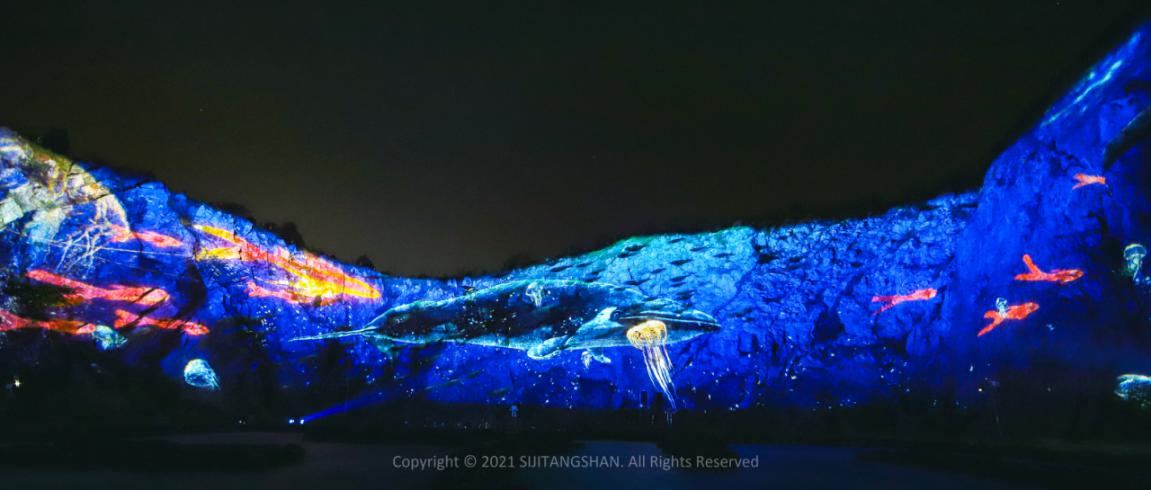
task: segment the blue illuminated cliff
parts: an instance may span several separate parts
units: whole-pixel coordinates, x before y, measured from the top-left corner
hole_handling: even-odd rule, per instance
[[[1144,28],[1098,63],[1025,134],[992,162],[982,188],[854,220],[808,223],[771,229],[736,227],[714,232],[631,238],[587,255],[564,258],[498,275],[444,280],[393,277],[331,260],[294,247],[252,223],[168,190],[164,185],[55,155],[8,131],[0,132],[0,338],[0,379],[39,379],[99,395],[136,383],[163,384],[231,407],[282,396],[308,400],[319,417],[327,404],[358,400],[595,408],[637,407],[655,400],[680,409],[715,412],[774,406],[837,408],[910,397],[965,403],[986,388],[1009,382],[1030,387],[1038,398],[1063,390],[1110,394],[1122,374],[1151,372],[1151,282],[1141,268],[1151,233],[1151,135],[1151,30]]]

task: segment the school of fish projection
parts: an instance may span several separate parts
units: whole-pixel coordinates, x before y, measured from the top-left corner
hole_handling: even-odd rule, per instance
[[[423,402],[609,409],[660,405],[669,410],[734,411],[767,406],[836,408],[910,395],[971,401],[999,378],[1036,375],[1035,391],[1076,390],[1101,393],[1142,406],[1151,405],[1151,284],[1143,265],[1151,235],[1151,30],[1143,27],[1104,57],[992,162],[981,188],[852,220],[631,238],[594,252],[491,275],[443,279],[393,277],[299,249],[249,221],[170,191],[162,184],[56,155],[5,129],[0,138],[0,385],[33,376],[53,356],[84,356],[78,372],[108,391],[132,380],[100,366],[113,365],[159,376],[183,390],[218,397],[222,405],[256,391],[276,390],[308,401],[316,413],[351,396],[366,396],[379,403],[416,397]]]

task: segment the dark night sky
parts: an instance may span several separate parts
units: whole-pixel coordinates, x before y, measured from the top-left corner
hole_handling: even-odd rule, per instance
[[[606,238],[669,229],[724,225],[802,208],[827,210],[868,202],[905,202],[947,187],[975,185],[990,159],[1111,36],[1130,22],[1136,2],[1053,1],[1039,2],[974,1],[943,3],[912,1],[800,2],[808,5],[736,7],[708,1],[680,9],[665,3],[631,7],[583,2],[532,7],[458,6],[412,10],[387,6],[325,7],[323,2],[249,10],[196,3],[180,8],[85,5],[50,11],[36,2],[4,12],[1,123],[34,137],[53,127],[68,130],[73,156],[148,172],[197,199],[241,203],[261,221],[296,221],[309,245],[348,260],[365,253],[382,269],[409,274],[497,268],[511,255],[550,256]]]

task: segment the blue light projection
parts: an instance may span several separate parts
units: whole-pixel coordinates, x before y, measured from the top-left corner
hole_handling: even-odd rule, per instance
[[[1117,396],[1123,400],[1139,405],[1142,408],[1151,408],[1151,377],[1145,375],[1135,374],[1125,374],[1117,377],[1117,386],[1115,392]]]
[[[1151,44],[1144,28],[1103,59],[1028,132],[992,162],[982,188],[854,220],[805,223],[771,229],[741,226],[708,233],[657,235],[627,239],[595,252],[487,276],[437,279],[395,277],[348,265],[294,247],[252,223],[168,190],[162,184],[57,156],[6,130],[0,131],[0,278],[6,286],[0,300],[0,361],[29,370],[61,351],[37,347],[64,343],[93,350],[85,356],[156,374],[227,400],[260,386],[310,402],[291,418],[305,421],[397,400],[530,407],[601,409],[662,405],[670,410],[735,411],[759,407],[839,408],[911,395],[973,404],[991,384],[1042,365],[1097,382],[1036,385],[1035,390],[1090,390],[1138,399],[1145,381],[1120,374],[1151,371],[1151,346],[1147,345],[1151,295],[1142,265],[1151,231],[1151,165],[1146,137],[1132,128],[1151,105]]]

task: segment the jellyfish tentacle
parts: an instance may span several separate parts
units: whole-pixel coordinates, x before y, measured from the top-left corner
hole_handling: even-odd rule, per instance
[[[666,348],[668,335],[666,323],[656,320],[648,320],[634,326],[627,331],[629,342],[643,354],[646,371],[651,382],[665,394],[672,412],[677,409],[676,404],[675,386],[671,377],[672,364]]]

